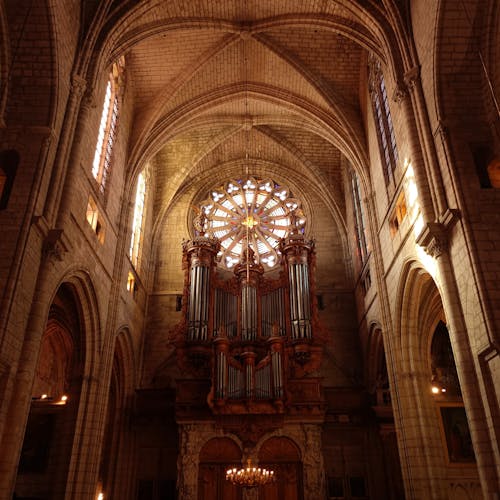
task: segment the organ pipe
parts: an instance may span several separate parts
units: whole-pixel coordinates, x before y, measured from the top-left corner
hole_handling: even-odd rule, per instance
[[[309,351],[303,346],[312,344],[312,322],[310,273],[313,244],[305,241],[302,235],[295,233],[281,241],[280,248],[285,274],[275,281],[262,279],[264,269],[256,260],[252,250],[248,247],[239,264],[235,266],[233,279],[224,281],[215,277],[216,257],[220,244],[202,235],[185,244],[186,285],[187,311],[185,337],[196,352],[192,359],[199,359],[200,346],[214,350],[211,367],[213,376],[213,395],[219,408],[223,408],[228,401],[259,401],[260,405],[272,403],[274,409],[280,411],[286,400],[286,382],[285,373],[289,370],[291,351],[302,367],[310,357]]]
[[[291,336],[294,340],[312,338],[311,323],[311,309],[309,275],[309,260],[313,245],[312,242],[306,242],[302,236],[298,235],[293,235],[281,241],[280,248],[285,258],[285,264],[288,270],[290,306]]]
[[[256,339],[257,333],[257,291],[255,287],[248,285],[242,287],[241,296],[241,326],[242,338],[245,340],[252,340]]]
[[[185,255],[186,253],[189,269],[189,289],[187,339],[191,341],[204,341],[208,340],[208,333],[211,313],[210,309],[211,289],[211,277],[215,268],[215,257],[220,247],[220,243],[215,239],[206,237],[202,235],[191,241],[188,241],[183,244]]]

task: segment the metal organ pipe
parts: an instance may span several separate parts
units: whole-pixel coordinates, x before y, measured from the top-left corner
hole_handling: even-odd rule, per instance
[[[208,330],[210,313],[209,309],[211,289],[210,282],[210,278],[212,270],[215,266],[215,257],[220,247],[220,243],[216,240],[202,236],[190,241],[183,242],[183,249],[187,257],[189,264],[189,284],[188,323],[187,336],[188,340],[197,341],[204,341],[208,340]]]
[[[309,268],[308,264],[310,255],[313,249],[314,243],[308,242],[300,235],[295,234],[283,240],[280,245],[280,249],[285,257],[285,262],[288,269],[290,305],[291,335],[293,339],[298,339],[309,338],[312,336],[311,325],[311,311],[309,275]]]
[[[276,289],[261,297],[261,312],[262,336],[269,337],[272,335],[273,326],[278,323],[280,335],[284,335],[285,325],[284,294],[284,288],[281,287]]]
[[[292,323],[294,326],[296,338],[307,338],[311,337],[310,316],[309,281],[308,268],[307,264],[302,263],[298,264],[292,264],[290,267],[291,272],[296,276],[294,281],[296,285],[294,289],[290,288],[290,295],[294,295],[294,302],[297,307],[291,310],[292,315]]]
[[[274,393],[274,397],[278,399],[283,397],[282,377],[281,358],[281,352],[272,352],[271,357],[271,362],[273,378]]]
[[[191,284],[189,310],[189,321],[188,336],[190,340],[207,340],[208,334],[208,309],[210,289],[209,288],[209,279],[210,269],[206,266],[195,266],[191,268]]]
[[[225,352],[219,352],[217,359],[217,378],[216,393],[216,397],[223,400],[226,396],[227,374],[227,358]]]
[[[268,399],[272,398],[271,373],[271,363],[265,365],[255,372],[255,399]]]
[[[255,287],[245,284],[241,290],[241,295],[242,299],[241,302],[241,316],[242,338],[246,340],[254,340],[257,335],[257,292]]]

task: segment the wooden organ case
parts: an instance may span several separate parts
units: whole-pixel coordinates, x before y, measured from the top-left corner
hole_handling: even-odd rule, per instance
[[[231,181],[211,191],[210,198],[200,204],[202,208],[194,221],[195,237],[183,243],[184,287],[182,301],[182,319],[172,333],[180,376],[176,380],[175,412],[179,433],[178,482],[178,500],[247,499],[248,495],[221,477],[224,467],[236,467],[231,442],[241,450],[241,460],[261,461],[280,472],[275,482],[259,489],[260,500],[314,500],[324,496],[324,472],[321,448],[322,425],[325,421],[326,405],[319,373],[326,337],[319,322],[314,286],[315,258],[314,244],[304,237],[305,218],[298,202],[287,189],[271,180],[250,178]]]
[[[218,271],[217,254],[220,248],[219,241],[200,230],[196,237],[183,243],[183,264],[185,275],[182,322],[175,329],[174,335],[178,364],[183,378],[177,381],[176,417],[179,424],[196,421],[215,421],[216,426],[238,436],[246,447],[251,447],[265,434],[282,427],[287,420],[306,420],[320,424],[324,417],[325,406],[321,388],[321,380],[317,373],[321,363],[323,345],[314,291],[314,243],[305,239],[298,230],[292,230],[279,244],[281,259],[279,272],[273,272],[273,278],[265,277],[263,266],[256,262],[254,251],[248,246],[242,252],[241,258],[230,278],[223,279]]]

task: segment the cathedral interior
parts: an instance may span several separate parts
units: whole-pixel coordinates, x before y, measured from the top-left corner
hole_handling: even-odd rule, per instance
[[[500,2],[491,0],[0,0],[0,272],[0,498],[24,500],[404,500],[500,500]]]

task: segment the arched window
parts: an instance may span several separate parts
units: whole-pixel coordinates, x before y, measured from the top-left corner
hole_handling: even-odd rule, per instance
[[[351,183],[351,187],[353,198],[354,224],[356,233],[357,249],[360,260],[363,265],[366,261],[370,249],[368,239],[366,234],[365,217],[361,197],[361,192],[359,183],[359,179],[355,171],[351,169],[350,171]]]
[[[386,184],[394,182],[394,171],[396,167],[398,159],[398,154],[391,115],[388,102],[387,92],[383,75],[380,66],[380,62],[373,59],[370,64],[370,90],[377,133],[378,140],[381,153]]]
[[[118,64],[115,63],[109,76],[107,84],[96,146],[92,168],[92,173],[98,184],[100,192],[104,194],[109,176],[113,147],[115,140],[118,115],[118,93],[117,78],[119,69]]]
[[[132,264],[136,269],[138,266],[143,238],[143,225],[145,209],[146,183],[144,172],[141,172],[138,177],[134,209],[131,240],[129,253]]]

